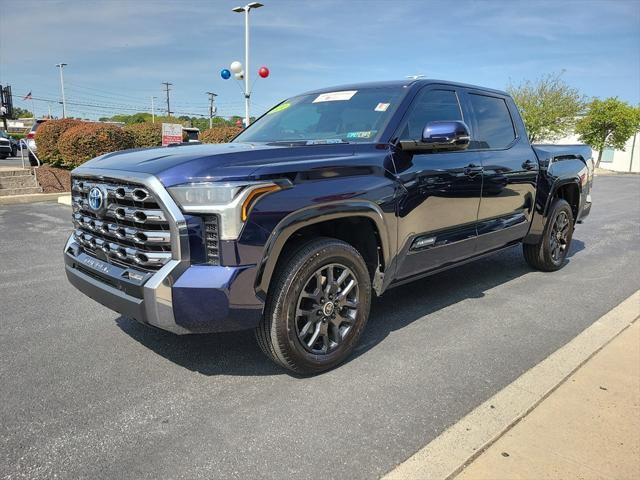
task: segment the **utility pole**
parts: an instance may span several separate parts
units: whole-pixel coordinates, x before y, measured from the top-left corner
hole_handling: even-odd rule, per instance
[[[163,82],[164,87],[165,85],[166,96],[167,110],[167,114],[170,118],[172,111],[171,113],[170,106],[170,96],[169,94],[170,90],[170,86],[172,86],[172,83],[167,82]]]
[[[66,118],[66,104],[64,88],[63,72],[63,68],[68,65],[65,63],[60,63],[55,65],[58,67],[60,72],[60,82],[61,86],[62,102],[62,118]]]
[[[152,96],[151,97],[151,109],[152,119],[152,123],[155,123],[155,113],[154,100],[158,97]]]
[[[209,128],[212,128],[212,120],[214,115],[216,111],[214,105],[215,98],[218,94],[211,92],[206,92],[209,96]]]

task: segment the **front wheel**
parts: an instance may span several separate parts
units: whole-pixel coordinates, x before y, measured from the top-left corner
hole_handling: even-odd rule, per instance
[[[556,199],[552,205],[550,211],[541,239],[535,244],[523,244],[523,250],[526,262],[536,269],[549,272],[558,270],[564,266],[566,258],[570,248],[574,226],[573,212],[568,202],[562,199]]]
[[[267,356],[280,365],[301,374],[315,374],[331,369],[343,361],[353,350],[365,326],[369,313],[371,297],[371,283],[366,264],[357,250],[347,243],[336,239],[320,238],[304,245],[277,270],[270,291],[262,320],[256,331],[256,337],[261,348]]]

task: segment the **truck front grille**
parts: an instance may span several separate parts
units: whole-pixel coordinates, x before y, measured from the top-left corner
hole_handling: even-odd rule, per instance
[[[103,180],[82,178],[72,178],[72,197],[74,232],[75,239],[80,244],[87,254],[108,260],[113,263],[142,270],[158,270],[172,258],[170,232],[170,227],[165,213],[150,190],[146,186],[123,182],[116,179]],[[99,209],[93,209],[90,204],[89,193],[96,186],[101,193],[103,203]]]

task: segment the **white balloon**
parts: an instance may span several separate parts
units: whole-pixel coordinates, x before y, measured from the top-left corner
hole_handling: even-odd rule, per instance
[[[242,80],[244,77],[244,71],[241,71],[234,74],[234,75],[237,80]]]
[[[243,67],[242,66],[241,62],[237,61],[235,61],[231,63],[230,68],[231,71],[236,74],[242,72]]]

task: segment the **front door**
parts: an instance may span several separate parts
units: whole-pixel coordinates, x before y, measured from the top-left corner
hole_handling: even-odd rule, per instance
[[[411,153],[398,151],[393,155],[398,178],[401,182],[403,191],[398,204],[398,229],[399,263],[396,272],[397,279],[407,278],[445,265],[473,255],[476,247],[476,224],[482,186],[482,167],[474,162],[474,156],[464,151]],[[430,121],[465,120],[456,89],[448,86],[428,86],[418,93],[400,127],[397,137],[401,140],[420,140],[424,126]]]

